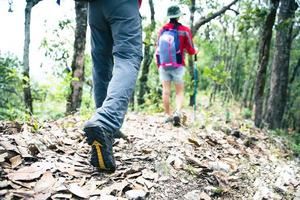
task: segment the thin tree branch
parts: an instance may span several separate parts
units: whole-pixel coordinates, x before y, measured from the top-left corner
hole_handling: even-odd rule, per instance
[[[231,8],[227,9],[232,11],[237,15],[241,14],[238,12],[238,11]]]
[[[192,36],[193,34],[193,38],[195,34],[201,26],[209,22],[219,16],[226,12],[226,11],[230,9],[230,7],[239,1],[240,0],[235,0],[233,1],[229,4],[218,11],[212,14],[205,18],[200,18],[195,24],[192,30]]]

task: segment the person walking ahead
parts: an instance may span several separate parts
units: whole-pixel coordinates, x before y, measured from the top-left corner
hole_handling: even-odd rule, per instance
[[[183,15],[179,7],[176,5],[174,6],[170,6],[167,11],[167,17],[169,18],[169,22],[163,26],[159,32],[158,37],[158,41],[157,48],[156,52],[157,64],[159,68],[160,79],[162,83],[163,91],[163,101],[164,109],[166,116],[165,122],[172,122],[176,126],[180,125],[181,111],[183,106],[184,100],[184,85],[183,78],[185,71],[185,65],[184,54],[186,50],[188,54],[193,55],[197,53],[194,47],[192,39],[192,35],[190,29],[178,22],[179,17]],[[174,82],[175,86],[176,94],[176,107],[175,112],[172,112],[170,106],[171,82]]]
[[[142,57],[142,35],[141,18],[139,12],[139,8],[141,0],[94,0],[89,2],[89,24],[91,31],[91,43],[93,67],[93,74],[94,96],[97,109],[95,113],[91,119],[85,123],[84,128],[85,135],[88,143],[91,147],[91,164],[99,169],[99,171],[108,171],[112,172],[116,170],[116,166],[112,146],[113,140],[121,127],[128,107],[128,103],[134,89]]]

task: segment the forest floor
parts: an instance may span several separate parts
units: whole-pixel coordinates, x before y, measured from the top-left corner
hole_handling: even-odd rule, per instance
[[[230,199],[300,199],[300,171],[299,158],[295,158],[281,139],[271,136],[267,130],[263,131],[255,128],[252,121],[241,118],[239,106],[232,106],[228,108],[231,114],[230,119],[224,113],[224,107],[220,104],[212,107],[201,105],[194,123],[192,110],[185,110],[188,117],[186,125],[179,127],[174,127],[170,124],[162,124],[164,118],[162,114],[148,114],[129,112],[126,117],[122,130],[129,138],[125,139],[117,139],[114,144],[114,151],[118,167],[116,172],[111,174],[99,173],[89,165],[88,158],[90,148],[85,141],[82,130],[83,119],[79,116],[72,116],[54,121],[39,123],[35,122],[24,124],[13,122],[0,122],[0,199],[95,199],[110,200],[133,199],[185,199],[189,200]]]

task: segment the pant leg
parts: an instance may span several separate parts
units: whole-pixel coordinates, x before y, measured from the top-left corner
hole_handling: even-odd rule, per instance
[[[93,64],[92,75],[93,73],[93,83],[94,97],[96,108],[102,107],[103,102],[106,97],[107,93],[107,88],[112,76],[113,62],[113,57],[112,53],[113,41],[110,27],[105,18],[102,12],[101,6],[98,2],[93,2],[89,4],[89,24],[91,32],[91,52]]]
[[[95,114],[92,118],[85,126],[100,126],[112,133],[121,127],[128,107],[128,103],[134,89],[142,57],[142,36],[141,19],[139,13],[137,0],[102,0],[101,2],[102,8],[105,18],[109,25],[112,31],[112,37],[114,42],[113,47],[114,62],[113,75],[108,87],[106,99],[104,101],[102,106],[98,108]]]

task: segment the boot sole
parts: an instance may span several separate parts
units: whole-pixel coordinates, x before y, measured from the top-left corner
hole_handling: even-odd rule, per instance
[[[175,116],[173,119],[173,125],[176,126],[180,126],[180,120],[179,116]]]
[[[87,139],[88,137],[88,143],[91,145],[92,149],[92,155],[95,155],[91,157],[91,165],[98,168],[100,171],[113,172],[115,171],[116,167],[112,165],[113,166],[107,167],[107,162],[111,163],[110,162],[114,163],[114,160],[105,161],[104,157],[105,153],[103,152],[106,152],[106,155],[113,158],[113,152],[110,152],[109,148],[109,144],[106,144],[107,140],[110,140],[100,131],[96,129],[98,128],[87,128],[83,130],[86,134]],[[107,154],[111,154],[109,155],[107,155]]]

